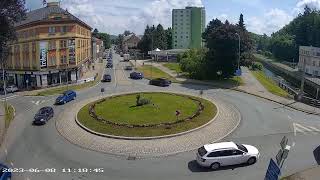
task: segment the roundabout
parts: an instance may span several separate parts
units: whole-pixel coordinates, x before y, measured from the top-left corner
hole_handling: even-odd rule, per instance
[[[88,104],[81,108],[77,116],[77,121],[80,126],[105,136],[111,135],[118,136],[124,136],[124,138],[135,137],[146,137],[149,139],[152,137],[166,136],[186,132],[204,125],[210,121],[213,120],[217,112],[217,107],[212,102],[198,97],[181,94],[157,92],[147,92],[143,93],[137,93],[125,94],[114,96],[110,96]],[[144,100],[148,104],[138,104]]]
[[[127,93],[121,93],[117,94],[113,94],[103,97],[96,97],[82,101],[73,105],[70,110],[62,112],[56,123],[56,128],[61,135],[70,142],[83,148],[109,154],[128,157],[143,158],[158,157],[171,155],[196,149],[204,144],[215,142],[223,138],[232,132],[239,125],[241,118],[240,112],[232,105],[228,104],[217,98],[208,97],[204,98],[197,97],[196,95],[184,93],[181,95],[189,97],[195,97],[215,104],[217,111],[216,115],[210,120],[196,128],[192,128],[183,132],[169,135],[150,137],[131,137],[108,135],[99,133],[85,127],[79,122],[77,114],[84,107],[93,102],[96,102],[104,98],[120,96]],[[156,92],[159,93],[180,94],[180,93],[169,91]],[[147,91],[141,92],[130,92],[130,94],[137,93],[151,93]]]

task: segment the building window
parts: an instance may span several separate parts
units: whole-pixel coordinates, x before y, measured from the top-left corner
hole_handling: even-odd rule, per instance
[[[66,55],[61,55],[60,58],[60,63],[62,64],[66,64],[66,58],[67,60]]]
[[[316,63],[314,62],[316,61],[313,61],[313,65],[314,67]]]
[[[36,52],[36,43],[34,42],[32,42],[32,52]]]
[[[61,33],[66,33],[67,31],[67,26],[61,26]]]
[[[52,56],[50,56],[49,60],[52,66],[55,66],[56,64],[56,56],[54,55]]]
[[[55,27],[49,27],[49,34],[54,34],[55,32]]]
[[[60,40],[60,49],[63,49],[67,47],[67,41],[65,40]]]
[[[49,50],[55,50],[56,48],[56,44],[55,40],[51,40],[53,41],[49,41],[49,48],[48,46]]]

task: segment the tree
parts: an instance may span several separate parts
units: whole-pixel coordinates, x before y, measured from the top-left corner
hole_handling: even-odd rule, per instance
[[[25,1],[23,0],[2,0],[0,4],[0,52],[0,56],[1,64],[2,62],[3,64],[7,57],[8,53],[8,43],[11,41],[16,40],[16,35],[15,31],[14,24],[22,20],[26,17]]]
[[[154,33],[152,33],[154,37],[153,42],[154,49],[155,48],[157,48],[162,49],[162,50],[167,48],[167,41],[165,32],[162,25],[161,24],[157,24],[159,25],[157,26]]]
[[[129,35],[133,33],[128,30],[125,30],[123,34],[124,36],[128,36]]]
[[[96,37],[99,38],[97,37],[99,32],[97,28],[96,27],[92,33],[93,38],[94,37]]]
[[[241,12],[239,19],[238,26],[240,29],[240,30],[245,31],[246,29],[244,22],[243,15]]]
[[[233,76],[235,71],[237,68],[237,64],[238,38],[236,34],[238,30],[237,26],[233,25],[226,21],[224,24],[212,30],[208,30],[209,34],[208,33],[206,41],[207,43],[207,47],[209,50],[206,56],[206,66],[207,76],[209,79],[220,78],[229,78]]]
[[[165,30],[166,37],[167,41],[166,49],[172,49],[172,28],[169,27],[169,28]]]
[[[124,37],[124,35],[123,34],[119,34],[116,40],[116,45],[117,45],[119,49],[123,49],[122,44]]]
[[[188,72],[190,78],[199,79],[206,79],[206,71],[204,71],[205,63],[205,56],[206,50],[204,49],[191,49],[181,55],[178,56],[178,60],[180,64],[182,72]]]
[[[105,48],[110,48],[111,46],[111,44],[110,35],[106,33],[98,33],[97,36],[97,38],[101,39],[104,43]]]
[[[208,35],[212,33],[212,31],[213,31],[217,28],[223,25],[223,23],[218,19],[212,19],[214,20],[210,21],[207,27],[202,35],[203,39],[205,40],[209,38]]]

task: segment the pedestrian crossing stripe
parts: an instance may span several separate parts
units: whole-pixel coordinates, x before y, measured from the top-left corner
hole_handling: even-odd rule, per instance
[[[298,133],[303,133],[304,135],[308,134],[306,133],[309,132],[313,134],[317,134],[320,133],[320,129],[317,128],[312,126],[304,126],[298,123],[293,123],[294,135],[296,136],[298,131]]]

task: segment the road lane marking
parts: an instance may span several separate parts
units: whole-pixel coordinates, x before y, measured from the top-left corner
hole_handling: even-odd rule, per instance
[[[320,130],[312,126],[309,126],[307,127],[317,132],[320,132]]]
[[[13,162],[10,162],[11,166],[14,167],[14,166]]]
[[[304,134],[305,135],[306,135],[306,131],[309,132],[311,132],[313,134],[317,134],[317,133],[313,131],[313,127],[311,130],[310,127],[311,126],[306,127],[302,125],[297,123],[293,123],[294,132],[294,136],[296,136],[298,131],[299,132],[300,132]]]
[[[8,155],[8,152],[6,148],[5,150],[5,154]]]
[[[291,148],[292,147],[296,146],[295,145],[295,142],[292,142]]]
[[[288,119],[292,120],[292,117],[288,115]]]
[[[1,98],[0,102],[1,101],[5,101],[5,99],[8,100],[13,99],[19,97],[19,95],[11,95],[13,96],[8,96],[5,98],[6,97]]]

